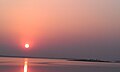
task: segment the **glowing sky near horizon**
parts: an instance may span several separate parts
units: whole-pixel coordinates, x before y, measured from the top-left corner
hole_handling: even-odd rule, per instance
[[[17,55],[21,55],[23,51],[19,49],[26,43],[24,42],[30,42],[32,47],[34,47],[33,50],[30,55],[37,56],[42,55],[40,56],[60,57],[64,56],[65,57],[97,57],[104,58],[112,56],[113,58],[117,58],[120,55],[118,51],[120,50],[119,48],[120,38],[119,40],[120,34],[119,32],[120,30],[120,0],[18,0],[0,0],[0,50],[2,51],[0,54],[5,54],[3,53],[10,54],[15,54],[11,51],[7,51],[10,49],[16,50],[16,52],[18,51]],[[34,50],[37,51],[42,51],[37,53],[33,52]]]

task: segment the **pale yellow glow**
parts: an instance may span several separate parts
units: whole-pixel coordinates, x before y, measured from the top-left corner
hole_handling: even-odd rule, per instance
[[[25,60],[24,65],[24,72],[29,72],[27,70],[28,66],[28,62],[26,58]]]
[[[29,44],[25,44],[25,48],[29,48]]]

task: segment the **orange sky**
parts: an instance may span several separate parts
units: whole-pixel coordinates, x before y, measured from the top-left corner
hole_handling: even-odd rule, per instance
[[[0,31],[1,39],[5,39],[5,43],[7,39],[7,38],[16,42],[18,42],[15,44],[24,44],[25,42],[29,42],[34,45],[36,44],[34,43],[46,43],[44,44],[58,43],[59,45],[59,40],[63,41],[65,43],[69,42],[72,43],[82,42],[83,40],[83,45],[85,40],[94,40],[98,42],[99,42],[99,39],[102,40],[109,38],[110,39],[116,40],[119,38],[120,34],[119,35],[120,27],[120,7],[119,3],[120,1],[118,0],[112,1],[114,0],[18,0],[20,1],[12,0],[0,0]],[[78,47],[79,49],[79,45],[78,43]]]

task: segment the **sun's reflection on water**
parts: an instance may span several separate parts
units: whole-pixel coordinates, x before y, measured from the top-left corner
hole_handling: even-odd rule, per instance
[[[28,72],[28,59],[25,59],[24,64],[24,72]]]

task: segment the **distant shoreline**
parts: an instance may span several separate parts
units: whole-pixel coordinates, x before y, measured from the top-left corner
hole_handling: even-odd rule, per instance
[[[58,58],[54,58],[44,57],[38,57],[26,56],[10,56],[4,55],[0,55],[0,57],[5,57],[18,58],[38,58],[51,59],[56,59]]]
[[[33,58],[40,59],[38,58],[47,59],[63,59],[69,61],[77,61],[90,62],[98,62],[111,63],[120,63],[120,61],[108,61],[104,60],[92,59],[79,59],[67,58],[56,58],[44,57],[38,57],[26,56],[12,56],[4,55],[0,55],[0,57],[4,57],[17,58]]]
[[[33,58],[40,59],[38,58],[47,59],[61,59],[68,60],[70,58],[55,58],[51,57],[53,58],[49,57],[39,57],[27,56],[12,56],[4,55],[0,55],[0,57],[4,57],[17,58]]]
[[[100,60],[94,59],[71,59],[68,61],[78,61],[91,62],[102,62],[111,63],[111,61]]]

